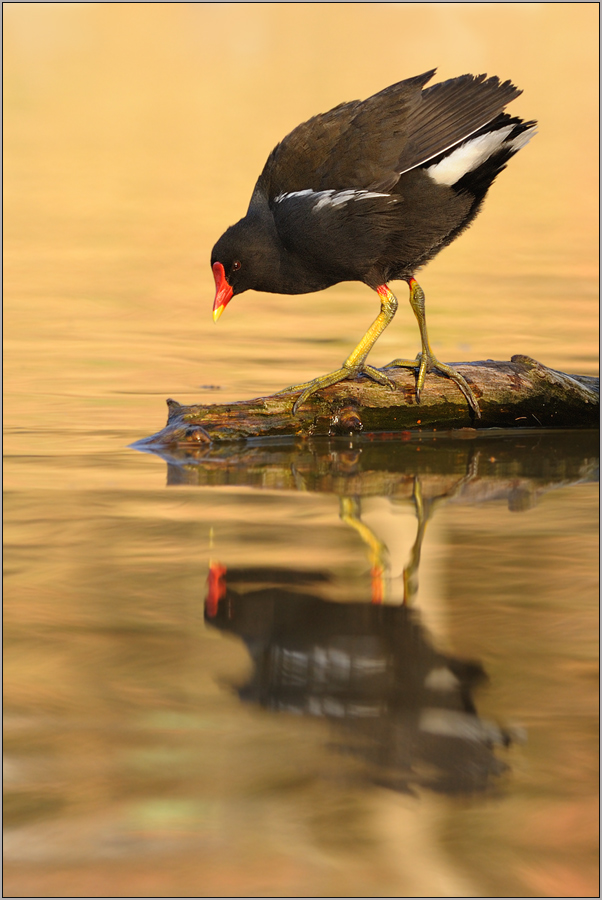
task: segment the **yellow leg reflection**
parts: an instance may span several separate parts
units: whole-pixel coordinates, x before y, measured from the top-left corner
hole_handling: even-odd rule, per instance
[[[373,603],[381,603],[385,600],[386,588],[386,573],[388,569],[388,551],[385,545],[366,524],[361,521],[361,507],[360,500],[355,497],[342,497],[340,501],[340,517],[343,522],[355,529],[368,549],[368,553],[371,569],[371,583],[372,587],[371,598]]]
[[[422,482],[418,476],[414,477],[412,498],[417,518],[417,532],[410,552],[408,561],[402,571],[403,587],[403,605],[411,605],[418,594],[418,578],[422,549],[427,525],[439,503],[455,496],[477,475],[479,452],[471,461],[468,472],[451,489],[440,495],[428,498],[424,496]],[[371,598],[373,603],[386,603],[390,593],[390,563],[388,547],[367,524],[361,520],[361,503],[359,497],[341,497],[340,502],[340,519],[357,532],[366,547],[371,569]]]
[[[415,477],[413,488],[413,498],[418,522],[418,526],[415,540],[410,553],[409,561],[403,570],[403,604],[408,605],[412,603],[418,593],[418,576],[422,546],[428,521],[433,510],[433,501],[425,505],[420,478]]]

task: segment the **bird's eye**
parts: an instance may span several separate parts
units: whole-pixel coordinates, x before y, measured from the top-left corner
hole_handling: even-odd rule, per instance
[[[241,262],[237,260],[235,260],[232,265],[232,271],[238,271],[241,267]]]

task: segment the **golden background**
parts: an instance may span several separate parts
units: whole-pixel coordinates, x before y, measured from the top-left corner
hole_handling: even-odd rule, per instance
[[[596,375],[598,361],[598,5],[593,3],[375,4],[34,3],[4,5],[5,401],[6,681],[7,738],[15,765],[16,827],[6,833],[5,891],[16,896],[364,896],[462,896],[591,896],[597,889],[596,733],[588,734],[597,712],[594,674],[597,651],[596,504],[591,496],[572,508],[559,492],[542,502],[542,523],[500,516],[500,532],[487,533],[488,517],[468,509],[453,512],[450,579],[470,579],[478,600],[489,603],[490,572],[479,559],[496,559],[496,577],[508,593],[502,605],[480,606],[471,594],[450,614],[449,628],[458,653],[488,656],[492,673],[491,711],[528,721],[532,770],[514,770],[512,799],[486,801],[479,811],[430,796],[409,814],[406,799],[378,792],[367,798],[307,775],[324,767],[323,736],[307,722],[285,726],[250,713],[214,679],[249,665],[239,645],[198,633],[205,546],[202,492],[164,489],[164,466],[125,447],[164,426],[166,398],[212,403],[266,393],[338,367],[377,312],[377,297],[361,284],[344,284],[308,297],[281,297],[250,292],[234,300],[215,327],[210,251],[222,231],[244,214],[257,177],[271,148],[299,121],[437,65],[437,81],[468,72],[511,78],[524,92],[509,109],[539,123],[539,133],[499,176],[475,224],[422,273],[433,349],[442,360],[506,359],[521,352],[564,371]],[[312,531],[314,559],[347,560],[350,540],[335,529],[332,497],[271,500],[283,519]],[[230,515],[233,548],[245,518],[282,554],[268,505],[241,491],[236,509],[220,491],[211,496],[226,532]],[[370,358],[375,365],[419,350],[417,329],[401,284],[399,313]],[[525,570],[534,606],[507,613]],[[524,547],[524,569],[514,572],[503,554],[518,543]],[[521,658],[523,632],[532,633],[536,661]],[[547,741],[554,716],[564,725],[558,742]],[[565,795],[557,772],[579,788]],[[572,540],[586,520],[588,540]]]

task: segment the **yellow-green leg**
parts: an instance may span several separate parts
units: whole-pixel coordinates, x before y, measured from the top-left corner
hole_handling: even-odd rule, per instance
[[[408,280],[410,291],[410,303],[418,323],[421,337],[422,351],[414,360],[395,359],[385,367],[401,367],[418,368],[416,391],[417,402],[420,402],[420,395],[424,386],[426,374],[435,371],[447,376],[455,382],[468,401],[469,405],[479,419],[481,414],[477,399],[469,385],[462,375],[450,366],[439,361],[435,356],[430,347],[426,323],[425,308],[425,295],[417,281],[413,277]]]
[[[294,414],[310,395],[321,389],[358,375],[363,374],[381,384],[387,385],[394,390],[394,385],[390,379],[376,368],[365,364],[365,360],[376,341],[394,317],[398,304],[397,299],[387,286],[383,285],[377,289],[381,303],[381,309],[379,314],[357,346],[345,361],[340,369],[328,374],[320,376],[309,382],[287,388],[286,391],[302,390],[293,407]]]

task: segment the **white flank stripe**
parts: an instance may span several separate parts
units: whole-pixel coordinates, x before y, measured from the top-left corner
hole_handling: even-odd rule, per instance
[[[469,141],[450,153],[439,162],[429,167],[425,170],[434,181],[440,184],[453,185],[467,173],[477,168],[502,146],[516,125],[509,125],[503,128],[481,135]],[[508,143],[513,149],[518,150],[532,137],[533,132],[529,131],[522,133]]]
[[[337,192],[333,189],[322,191],[314,191],[310,189],[279,194],[275,199],[277,203],[297,198],[308,198],[312,196],[313,207],[312,211],[315,213],[328,206],[333,207],[341,206],[347,202],[383,197],[391,198],[390,202],[396,202],[396,198],[392,198],[389,193],[382,193],[365,190],[356,190],[352,189]]]
[[[332,198],[335,193],[334,189],[321,192],[316,192],[315,197],[313,209],[314,214],[320,210],[320,209],[332,203]]]
[[[301,191],[289,192],[284,192],[280,194],[275,198],[275,202],[281,202],[290,198],[307,196],[315,193],[310,189],[301,190]]]

